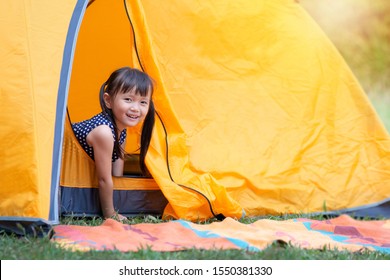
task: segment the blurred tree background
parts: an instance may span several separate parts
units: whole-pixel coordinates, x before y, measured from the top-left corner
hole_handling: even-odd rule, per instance
[[[321,27],[338,49],[345,59],[361,84],[388,130],[390,133],[390,0],[299,0],[300,3],[312,17]]]

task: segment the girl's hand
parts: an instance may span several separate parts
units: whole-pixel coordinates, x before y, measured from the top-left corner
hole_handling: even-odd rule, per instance
[[[116,214],[113,214],[110,218],[120,222],[123,222],[127,220],[127,217],[124,216],[118,213],[114,213]]]

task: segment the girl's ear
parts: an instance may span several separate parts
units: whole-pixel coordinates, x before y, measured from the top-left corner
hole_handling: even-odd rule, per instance
[[[109,94],[105,92],[103,95],[103,99],[105,104],[107,108],[112,109],[111,106],[111,98]]]

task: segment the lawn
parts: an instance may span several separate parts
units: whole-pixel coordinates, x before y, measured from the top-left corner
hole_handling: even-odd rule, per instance
[[[0,259],[5,260],[111,260],[390,260],[390,255],[388,254],[366,250],[354,253],[348,251],[330,250],[325,247],[320,250],[314,250],[300,249],[284,243],[275,243],[264,250],[257,252],[242,250],[199,250],[193,249],[174,252],[156,252],[147,247],[136,252],[122,252],[113,250],[101,251],[75,252],[58,247],[48,236],[41,238],[35,238],[30,236],[19,237],[12,235],[0,233]],[[61,223],[72,225],[89,225],[94,226],[99,225],[104,221],[99,218],[88,219],[62,218]],[[143,223],[162,223],[163,221],[155,217],[147,216],[128,219],[126,223],[130,224]],[[277,220],[289,219],[293,216],[268,216],[270,217],[247,218],[240,219],[241,223],[252,223],[260,218],[265,218]],[[322,219],[325,217],[320,216],[314,219]]]

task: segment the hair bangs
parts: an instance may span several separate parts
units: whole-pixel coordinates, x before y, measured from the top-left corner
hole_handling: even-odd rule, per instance
[[[143,97],[147,96],[149,92],[153,92],[153,83],[151,79],[144,73],[140,71],[132,69],[126,69],[120,73],[115,78],[112,82],[108,84],[107,90],[111,95],[115,95],[120,92],[125,93],[133,91],[137,94],[141,95]]]

